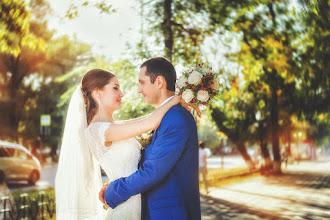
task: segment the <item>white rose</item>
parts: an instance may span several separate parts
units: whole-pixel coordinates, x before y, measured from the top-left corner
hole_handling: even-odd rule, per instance
[[[211,86],[212,89],[215,90],[219,90],[219,80],[220,79],[216,78],[213,80],[213,84]]]
[[[210,69],[205,67],[203,67],[202,66],[201,71],[204,76],[208,74],[210,71]]]
[[[147,139],[148,138],[148,134],[147,133],[143,133],[142,136],[143,139]]]
[[[186,89],[182,94],[182,98],[184,99],[186,103],[188,103],[193,99],[194,95],[194,94],[190,89]]]
[[[187,78],[184,76],[180,76],[178,79],[177,84],[180,88],[185,87],[187,86],[186,82],[188,82]]]
[[[204,90],[199,90],[197,94],[197,99],[201,101],[202,102],[207,102],[209,100],[209,96],[208,91]]]
[[[191,84],[197,85],[200,84],[203,76],[200,72],[194,70],[189,76],[188,79],[188,83]]]

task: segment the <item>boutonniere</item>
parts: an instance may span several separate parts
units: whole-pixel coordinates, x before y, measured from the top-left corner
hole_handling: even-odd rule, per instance
[[[152,131],[148,131],[150,132],[147,132],[137,137],[137,139],[141,145],[142,146],[141,148],[143,151],[146,147],[147,146],[151,144],[153,136],[153,132]]]

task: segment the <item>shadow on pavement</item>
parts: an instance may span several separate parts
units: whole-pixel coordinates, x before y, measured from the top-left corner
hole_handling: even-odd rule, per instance
[[[316,174],[308,172],[287,172],[283,174],[276,177],[277,176],[272,176],[272,178],[267,178],[267,184],[277,185],[278,186],[282,185],[296,187],[301,187],[315,189],[329,189],[330,187],[330,175],[328,174],[322,174],[318,173]]]
[[[250,178],[236,179],[234,181],[214,187],[210,194],[201,196],[202,220],[225,219],[286,219],[310,219],[317,220],[330,219],[330,207],[329,203],[330,193],[330,170],[327,169],[329,162],[325,163],[307,163],[294,167],[290,170],[285,170],[282,175],[274,175],[270,173],[255,175]]]
[[[202,220],[213,220],[236,219],[270,219],[274,220],[281,219],[287,219],[285,218],[280,218],[277,216],[270,213],[263,212],[259,210],[255,210],[250,207],[243,205],[234,203],[204,195],[202,195],[201,198]]]

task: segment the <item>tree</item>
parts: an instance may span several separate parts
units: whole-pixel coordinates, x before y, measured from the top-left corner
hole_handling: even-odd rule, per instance
[[[267,111],[262,114],[266,115],[269,114],[274,160],[274,170],[276,174],[281,172],[280,166],[281,162],[279,143],[279,113],[281,109],[288,108],[284,104],[293,99],[294,94],[290,93],[294,87],[294,81],[298,71],[297,65],[294,55],[296,51],[294,41],[298,35],[298,31],[295,27],[295,22],[287,6],[289,2],[284,0],[271,1],[265,0],[263,1],[225,1],[217,7],[209,6],[209,13],[211,24],[228,31],[239,33],[241,37],[241,47],[238,52],[228,55],[231,60],[239,63],[243,68],[242,73],[244,77],[244,82],[248,84],[259,82],[262,89],[258,91],[266,94],[264,102],[268,107],[263,109]]]
[[[3,86],[5,91],[4,96],[10,98],[5,101],[10,111],[8,111],[8,122],[12,136],[12,138],[17,140],[18,136],[17,135],[18,127],[22,110],[29,94],[21,90],[22,86],[26,77],[35,72],[38,71],[38,67],[37,63],[44,60],[43,54],[43,50],[34,46],[30,47],[30,42],[33,46],[36,39],[39,39],[42,45],[44,38],[49,37],[48,32],[44,33],[44,36],[37,36],[33,34],[31,29],[33,28],[34,21],[31,21],[30,11],[28,11],[27,6],[14,2],[6,1],[0,4],[7,3],[4,11],[7,13],[8,18],[5,22],[8,29],[3,32],[4,36],[9,39],[14,39],[11,41],[6,39],[7,45],[0,55],[0,70]],[[21,24],[19,15],[17,16],[21,11],[23,15],[24,24]]]
[[[66,114],[66,107],[65,103],[61,103],[61,96],[72,84],[72,80],[60,81],[55,81],[56,77],[66,74],[68,72],[77,65],[84,65],[85,63],[83,58],[78,56],[89,54],[90,50],[90,46],[84,44],[80,44],[74,41],[70,40],[68,36],[62,36],[57,38],[49,40],[47,43],[49,45],[46,54],[45,52],[46,61],[39,64],[40,68],[37,74],[33,74],[30,78],[33,77],[32,83],[27,85],[23,84],[21,90],[26,96],[26,101],[21,105],[23,106],[20,115],[20,119],[18,131],[19,136],[25,139],[34,139],[40,135],[40,115],[45,114],[51,115],[52,123],[50,136],[42,136],[42,140],[44,144],[52,147],[55,151],[62,135],[63,124]]]
[[[269,90],[259,81],[252,82],[250,81],[247,86],[246,92],[255,98],[253,99],[255,110],[254,109],[255,117],[255,124],[256,129],[254,130],[253,134],[256,138],[256,142],[258,142],[260,146],[261,154],[265,162],[264,167],[265,169],[272,168],[272,162],[270,158],[270,154],[268,148],[268,144],[271,139],[271,133],[270,114],[269,105],[270,101],[269,94]]]
[[[211,116],[211,114],[209,110],[208,109],[204,111],[203,114],[202,118],[198,119],[198,136],[199,140],[204,142],[207,148],[211,148],[210,149],[219,147],[221,143],[219,138],[220,138],[218,134],[218,129]]]
[[[16,0],[4,0],[0,2],[0,23],[1,27],[0,34],[0,53],[5,53],[13,55],[15,57],[17,57],[21,51],[22,47],[26,47],[33,48],[39,47],[43,48],[42,41],[38,41],[38,40],[30,31],[30,24],[31,14],[28,8],[28,6],[24,1]]]
[[[321,142],[328,134],[330,126],[329,122],[330,102],[330,53],[329,49],[330,45],[330,35],[329,31],[330,27],[330,2],[328,1],[323,0],[314,2],[306,1],[299,1],[300,5],[302,9],[299,12],[297,8],[297,18],[301,19],[301,20],[304,25],[302,31],[302,37],[300,40],[301,46],[299,52],[299,58],[298,60],[300,68],[299,77],[301,79],[298,83],[298,100],[299,100],[297,108],[299,110],[297,113],[299,119],[309,121],[312,127],[309,138],[310,138],[317,142]]]
[[[220,93],[218,99],[220,100],[211,106],[211,115],[217,126],[219,130],[225,134],[230,140],[230,141],[234,143],[249,167],[255,167],[246,149],[246,143],[251,142],[255,139],[253,135],[253,127],[255,120],[255,111],[254,98],[251,94],[247,93],[245,89],[239,87],[237,77],[233,77],[230,84],[230,87],[226,88]]]
[[[2,111],[6,117],[2,117],[2,124],[6,125],[5,133],[0,134],[3,136],[17,141],[18,137],[19,125],[22,118],[23,112],[26,104],[29,100],[37,95],[37,90],[33,84],[38,84],[49,77],[63,74],[75,66],[78,60],[80,55],[86,54],[89,50],[88,46],[79,44],[73,42],[67,37],[61,37],[57,39],[52,39],[53,35],[53,31],[49,31],[47,27],[47,21],[43,18],[49,11],[48,3],[44,1],[31,0],[29,6],[30,15],[28,21],[28,33],[38,39],[38,44],[47,46],[47,50],[43,50],[44,47],[29,47],[32,46],[23,44],[24,37],[17,35],[18,39],[18,53],[16,54],[9,51],[3,51],[0,55],[0,81],[2,89],[2,94],[4,98],[1,101]],[[15,19],[20,20],[20,17],[11,16],[15,25]],[[6,32],[6,36],[13,33]]]
[[[205,5],[196,0],[193,1],[164,0],[160,1],[141,1],[142,14],[145,27],[146,31],[142,38],[142,42],[137,46],[142,50],[149,47],[148,45],[153,44],[158,49],[151,51],[143,51],[139,54],[143,59],[152,56],[164,56],[176,63],[182,63],[187,64],[201,57],[201,45],[206,35],[210,33],[210,31],[206,23],[203,9]]]
[[[74,19],[78,17],[79,17],[79,11],[84,7],[93,7],[100,11],[100,13],[110,14],[116,12],[116,9],[113,8],[112,4],[111,4],[105,0],[97,1],[99,2],[94,2],[91,0],[86,0],[82,2],[80,1],[71,1],[70,5],[66,12],[66,17],[70,19]]]

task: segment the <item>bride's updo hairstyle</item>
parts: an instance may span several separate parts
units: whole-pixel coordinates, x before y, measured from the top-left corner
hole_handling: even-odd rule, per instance
[[[92,69],[86,73],[82,79],[81,85],[81,89],[83,94],[86,107],[87,121],[88,125],[89,125],[96,113],[98,109],[97,108],[97,103],[93,98],[91,94],[91,93],[95,88],[102,89],[103,89],[103,87],[109,83],[111,78],[115,77],[115,75],[109,71],[108,71],[101,69]]]

